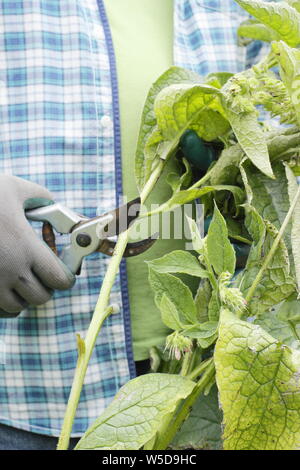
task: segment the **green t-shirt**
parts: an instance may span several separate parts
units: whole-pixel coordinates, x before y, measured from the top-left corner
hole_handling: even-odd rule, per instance
[[[173,64],[173,0],[105,0],[105,5],[111,29],[115,52],[119,88],[120,106],[123,183],[124,193],[130,200],[138,195],[134,175],[134,159],[141,115],[144,103],[149,89],[153,82],[167,69]],[[157,258],[175,249],[182,249],[185,243],[180,240],[159,240],[147,252],[134,258],[127,259],[127,270],[133,341],[134,360],[142,360],[148,358],[150,346],[163,344],[166,336],[169,332],[162,322],[159,311],[155,305],[153,293],[148,282],[148,271],[147,264],[143,261]],[[170,189],[162,177],[154,191],[147,204],[164,202],[170,196]]]

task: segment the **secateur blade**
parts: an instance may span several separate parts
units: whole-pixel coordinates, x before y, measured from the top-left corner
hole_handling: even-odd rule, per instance
[[[106,226],[103,231],[103,237],[108,238],[119,234],[127,230],[130,226],[133,221],[139,216],[141,205],[141,201],[140,197],[133,200],[102,216],[111,215],[113,216],[112,220]]]
[[[158,233],[157,233],[146,239],[136,242],[128,243],[124,252],[123,257],[131,257],[139,255],[143,253],[149,249],[155,243],[158,238]],[[107,255],[112,256],[117,242],[111,240],[105,239],[98,250],[99,251]]]
[[[119,234],[128,229],[131,223],[139,216],[141,201],[139,197],[109,213],[114,215],[113,221],[109,222],[103,231],[103,236],[98,238],[102,238],[102,242],[97,251],[101,252],[107,255],[112,256],[116,245],[115,241],[108,239],[111,237]],[[128,243],[124,252],[123,257],[133,257],[145,252],[154,244],[158,237],[158,233],[156,233],[149,238],[136,242],[130,242]]]

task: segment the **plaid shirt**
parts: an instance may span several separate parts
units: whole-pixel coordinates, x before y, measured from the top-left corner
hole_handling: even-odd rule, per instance
[[[118,107],[118,89],[111,36],[102,0],[2,0],[0,8],[0,110],[1,122],[0,145],[0,169],[2,173],[14,174],[45,186],[54,194],[55,200],[88,217],[112,209],[118,204],[122,189],[120,134]],[[81,274],[72,290],[55,293],[54,298],[44,305],[26,310],[16,319],[0,319],[0,422],[22,429],[55,436],[59,434],[72,381],[77,358],[75,332],[85,336],[109,259],[99,253],[85,260]],[[233,0],[175,0],[174,15],[174,63],[202,74],[218,71],[238,72],[257,56],[261,46],[256,42],[248,52],[237,44],[236,28],[247,15]],[[89,366],[73,429],[73,436],[80,436],[101,413],[121,386],[135,374],[131,343],[129,313],[125,266],[123,262],[113,289],[111,301],[120,305],[121,313],[108,318],[101,331]]]

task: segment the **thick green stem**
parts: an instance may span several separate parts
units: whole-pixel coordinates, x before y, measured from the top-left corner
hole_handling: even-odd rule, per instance
[[[193,391],[189,396],[183,403],[176,416],[168,425],[164,427],[164,433],[161,433],[158,439],[155,444],[155,450],[163,450],[167,449],[170,444],[181,427],[183,423],[189,415],[192,408],[195,402],[211,381],[215,373],[215,367],[213,361],[207,368],[205,372],[196,385]]]
[[[269,252],[264,261],[262,266],[250,288],[245,299],[249,303],[253,296],[260,282],[274,255],[284,234],[284,233],[291,218],[296,205],[300,196],[300,187],[299,185],[296,194],[288,212],[275,240]]]
[[[82,348],[79,351],[79,355],[74,378],[67,406],[61,433],[58,444],[57,450],[64,450],[68,449],[71,432],[85,377],[88,364],[100,329],[104,321],[111,312],[112,314],[112,309],[107,308],[110,296],[111,288],[118,272],[120,263],[128,241],[128,231],[120,233],[116,247],[102,284],[100,293],[91,322],[89,326],[85,340],[81,339]]]
[[[211,358],[204,361],[201,364],[189,373],[186,377],[191,380],[194,380],[202,374],[213,362],[213,358]]]
[[[191,351],[186,353],[185,354],[182,363],[182,365],[180,373],[181,376],[186,376],[188,373],[190,365],[190,361],[191,363],[193,353]]]
[[[113,308],[108,308],[111,291],[113,285],[129,238],[129,229],[119,235],[117,243],[102,284],[99,296],[90,325],[87,332],[85,340],[78,337],[78,359],[73,382],[66,410],[63,424],[57,448],[57,450],[68,450],[69,442],[74,420],[82,389],[89,361],[94,348],[95,343],[101,327],[105,319],[113,312]],[[155,185],[161,173],[165,163],[161,161],[152,174],[141,194],[141,203],[143,204]]]

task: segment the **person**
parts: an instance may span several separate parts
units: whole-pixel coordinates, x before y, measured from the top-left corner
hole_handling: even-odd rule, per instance
[[[3,1],[1,5],[0,62],[1,155],[0,198],[0,309],[0,449],[55,449],[72,381],[77,358],[75,333],[85,336],[109,260],[105,255],[95,254],[84,260],[80,276],[74,277],[62,263],[39,239],[40,227],[30,227],[23,210],[58,201],[80,213],[91,217],[115,208],[123,194],[130,199],[138,195],[134,179],[134,155],[143,105],[151,84],[170,66],[175,65],[190,69],[202,76],[217,71],[239,72],[257,59],[262,45],[256,41],[246,49],[237,44],[237,26],[248,16],[233,0],[66,0]],[[182,246],[182,240],[160,240],[144,255],[122,262],[111,296],[112,303],[120,305],[120,314],[107,318],[98,338],[88,370],[73,428],[71,447],[110,402],[119,388],[137,373],[145,372],[151,346],[163,344],[168,332],[161,321],[147,278],[146,259],[153,259]],[[167,198],[169,189],[162,177],[150,199],[158,204]]]

